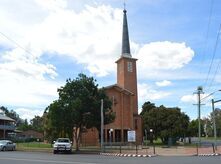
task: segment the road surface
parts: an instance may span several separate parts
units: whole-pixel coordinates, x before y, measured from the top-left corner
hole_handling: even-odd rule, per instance
[[[74,154],[57,154],[55,155],[51,153],[26,152],[22,152],[18,151],[10,152],[0,152],[0,164],[209,164],[219,164],[221,161],[221,156],[201,157],[164,157],[160,156],[154,157],[122,157],[108,156],[96,155]]]

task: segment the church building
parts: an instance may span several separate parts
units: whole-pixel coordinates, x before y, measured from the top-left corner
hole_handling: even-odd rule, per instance
[[[135,141],[137,144],[141,144],[143,136],[142,129],[142,121],[141,117],[138,113],[138,104],[137,81],[137,76],[136,63],[137,59],[133,58],[131,54],[130,49],[129,35],[127,21],[127,12],[124,8],[123,13],[123,24],[122,45],[122,49],[120,58],[116,61],[117,67],[117,83],[109,86],[104,87],[106,93],[112,102],[112,109],[114,113],[115,111],[116,116],[114,122],[104,126],[104,142],[128,142],[128,131],[135,131]],[[81,138],[82,144],[88,145],[92,145],[95,143],[99,143],[99,136],[97,130],[92,128],[87,131],[87,132],[82,134]]]

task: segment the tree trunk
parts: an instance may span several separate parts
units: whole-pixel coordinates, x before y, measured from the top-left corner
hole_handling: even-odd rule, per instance
[[[78,127],[79,128],[74,128],[74,135],[75,145],[76,151],[79,151],[80,137],[80,128]]]

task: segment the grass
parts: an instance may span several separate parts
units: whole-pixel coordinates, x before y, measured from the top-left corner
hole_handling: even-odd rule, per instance
[[[209,141],[214,140],[214,137],[201,137],[201,140],[205,141]],[[217,140],[221,140],[221,137],[217,137]]]
[[[16,144],[18,148],[52,148],[52,145],[50,144],[45,143],[41,142],[29,142],[27,143],[18,143]]]

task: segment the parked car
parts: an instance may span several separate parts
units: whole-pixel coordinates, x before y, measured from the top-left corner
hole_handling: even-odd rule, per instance
[[[54,140],[53,149],[53,153],[55,154],[59,152],[64,152],[71,153],[72,151],[72,143],[69,138],[58,138],[55,142]]]
[[[16,144],[9,140],[0,140],[0,151],[4,151],[9,150],[14,151],[16,148]]]

